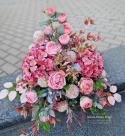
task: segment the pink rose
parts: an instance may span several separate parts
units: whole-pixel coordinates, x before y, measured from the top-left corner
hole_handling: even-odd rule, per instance
[[[37,94],[38,93],[29,91],[27,92],[26,92],[25,96],[27,100],[27,102],[32,103],[36,102],[38,98],[37,95]]]
[[[50,42],[48,42],[46,46],[46,52],[50,55],[54,55],[62,51],[61,48],[60,44],[58,45],[56,45],[56,43],[52,41]]]
[[[57,18],[59,22],[63,23],[64,22],[67,20],[67,15],[65,13],[61,13],[61,15]]]
[[[64,45],[67,44],[68,44],[69,40],[70,40],[70,38],[68,34],[64,34],[60,36],[59,39],[60,43]]]
[[[88,94],[92,92],[93,90],[93,80],[89,78],[81,78],[79,86],[80,86],[80,91],[85,94]]]
[[[45,37],[44,32],[42,31],[36,31],[33,36],[34,41],[38,44],[43,44]]]
[[[51,26],[47,26],[44,30],[44,32],[46,35],[50,35],[52,31],[52,27]]]
[[[44,116],[40,117],[40,119],[42,122],[46,122],[49,121],[50,118],[49,115],[46,117]]]
[[[66,84],[66,82],[64,74],[63,74],[59,72],[53,72],[50,76],[48,80],[48,86],[52,88],[53,89],[62,89]]]
[[[56,12],[55,8],[51,7],[49,7],[45,10],[49,13],[48,14],[52,15]]]
[[[90,98],[86,97],[85,96],[82,100],[81,102],[80,100],[80,105],[82,109],[88,108],[92,107],[92,100]]]
[[[64,23],[62,24],[64,29],[64,34],[68,34],[68,35],[72,33],[73,29],[71,28],[73,27],[68,24],[70,23]]]

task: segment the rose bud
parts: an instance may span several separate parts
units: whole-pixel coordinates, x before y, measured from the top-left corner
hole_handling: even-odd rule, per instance
[[[64,22],[67,20],[67,15],[65,13],[61,13],[61,15],[57,18],[59,22],[63,23]]]

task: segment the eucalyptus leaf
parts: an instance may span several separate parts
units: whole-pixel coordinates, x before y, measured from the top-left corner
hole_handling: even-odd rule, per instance
[[[44,116],[44,112],[43,111],[39,113],[39,117],[40,117]]]
[[[46,21],[42,21],[44,22],[39,22],[39,25],[46,25]]]
[[[36,119],[38,114],[39,108],[39,106],[37,104],[34,108],[33,119]]]
[[[48,111],[44,110],[43,112],[43,116],[47,117],[48,115]]]
[[[62,25],[60,25],[57,29],[57,33],[61,35],[64,33],[64,29]]]
[[[49,110],[49,115],[53,117],[55,117],[55,114],[53,110]]]
[[[40,98],[47,96],[47,93],[43,93],[39,95],[39,99]]]
[[[47,98],[47,99],[49,103],[53,103],[52,100],[51,96],[49,94]]]
[[[85,96],[82,96],[80,99],[81,102]]]
[[[57,18],[62,14],[60,12],[56,12],[55,17],[56,18]]]
[[[102,109],[104,108],[100,105],[102,104],[97,103],[97,107],[100,109]]]

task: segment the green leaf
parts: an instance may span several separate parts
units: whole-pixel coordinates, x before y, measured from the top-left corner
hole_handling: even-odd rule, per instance
[[[96,88],[96,85],[94,81],[93,83],[93,90],[97,89]]]
[[[57,29],[57,33],[61,35],[64,33],[64,29],[62,25],[60,25]]]
[[[58,21],[56,17],[55,19],[54,17],[53,22],[57,22]]]
[[[14,89],[14,87],[10,87],[12,88],[8,88],[8,90],[13,91]]]
[[[82,96],[80,99],[81,102],[85,96]]]
[[[14,84],[13,82],[13,86],[15,89],[17,84],[15,82]]]
[[[102,110],[98,109],[98,112],[101,117],[102,114]]]
[[[41,128],[43,124],[43,123],[40,119],[39,121],[39,127]]]
[[[97,112],[96,107],[92,106],[91,109],[92,114],[95,112]]]
[[[49,115],[53,117],[55,117],[55,114],[53,110],[49,110]]]
[[[74,36],[72,35],[71,34],[70,38],[74,39]]]
[[[19,92],[17,90],[17,94],[15,98],[16,99],[17,99],[19,95]]]
[[[43,129],[47,131],[50,131],[50,124],[46,122],[44,122],[43,125]]]
[[[85,46],[88,46],[88,43],[86,43]]]
[[[56,42],[56,39],[54,37],[50,39],[51,41]]]
[[[43,89],[39,91],[38,90],[37,95],[40,96],[44,89]]]
[[[34,108],[33,120],[34,119],[36,119],[38,114],[39,108],[39,106],[37,104]]]
[[[59,38],[59,34],[57,32],[55,35],[56,40],[57,39]]]
[[[95,82],[102,82],[102,81],[99,77],[98,79],[94,79]]]
[[[67,80],[69,81],[72,77],[72,75],[68,75]]]
[[[57,18],[62,14],[60,12],[56,12],[55,17],[56,18]]]
[[[56,43],[57,46],[59,43],[57,39],[55,43]]]
[[[43,112],[43,116],[47,117],[48,115],[48,111],[44,110]]]
[[[7,94],[6,99],[7,100],[9,100],[9,96]]]
[[[106,114],[107,113],[103,112],[103,116],[106,122]]]
[[[69,90],[70,86],[69,84],[68,84],[64,86],[63,89],[68,90]]]
[[[97,85],[98,89],[103,90],[103,87],[101,83],[100,82],[96,82],[96,87]]]

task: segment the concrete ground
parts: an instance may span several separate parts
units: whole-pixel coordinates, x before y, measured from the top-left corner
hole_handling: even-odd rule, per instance
[[[53,6],[59,11],[67,13],[68,17],[68,21],[73,27],[75,32],[79,30],[84,29],[83,20],[89,16],[95,19],[96,26],[91,27],[90,29],[92,32],[96,32],[100,31],[105,38],[101,41],[97,43],[97,49],[101,51],[120,46],[125,44],[125,14],[124,10],[125,6],[125,0],[70,0],[0,0],[0,76],[10,75],[20,71],[21,69],[20,67],[22,59],[27,51],[30,44],[34,43],[32,37],[33,33],[37,30],[42,30],[44,27],[39,26],[39,22],[46,19],[41,11],[44,10],[48,7]]]

